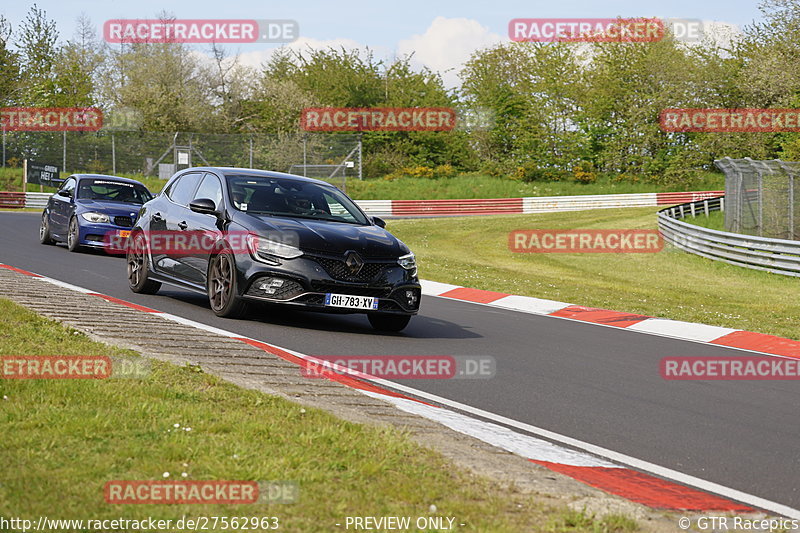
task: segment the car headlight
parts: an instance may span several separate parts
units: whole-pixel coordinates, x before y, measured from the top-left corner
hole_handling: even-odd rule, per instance
[[[302,256],[303,252],[299,249],[290,245],[254,235],[248,235],[248,241],[249,249],[254,258],[261,260],[271,261],[269,256],[287,259],[291,259]]]
[[[97,223],[106,223],[110,221],[109,216],[105,214],[96,212],[87,212],[80,215],[85,219],[90,222]]]
[[[409,253],[398,258],[397,263],[404,269],[412,271],[416,271],[416,267],[417,267],[414,253]]]

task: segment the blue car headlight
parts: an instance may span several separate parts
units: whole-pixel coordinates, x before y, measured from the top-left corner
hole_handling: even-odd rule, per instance
[[[82,218],[90,222],[97,223],[106,223],[110,221],[108,215],[102,213],[94,212],[87,212],[81,214]]]

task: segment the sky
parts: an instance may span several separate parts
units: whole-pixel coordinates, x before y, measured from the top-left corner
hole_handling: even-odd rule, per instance
[[[707,24],[714,22],[720,27],[742,28],[761,18],[758,2],[741,0],[678,0],[674,1],[632,0],[601,2],[586,0],[484,0],[479,2],[450,0],[353,1],[341,0],[272,1],[238,0],[228,3],[217,0],[180,0],[167,3],[150,0],[125,1],[113,0],[40,0],[35,3],[56,21],[62,40],[74,36],[77,17],[83,13],[89,17],[101,36],[103,22],[109,19],[153,19],[165,11],[179,19],[290,19],[298,22],[300,38],[289,46],[296,48],[335,46],[370,48],[379,59],[387,59],[413,53],[415,66],[426,66],[441,73],[447,86],[458,84],[457,71],[475,50],[508,40],[508,22],[515,18],[586,18],[651,17],[701,19]],[[281,45],[277,44],[257,43],[224,46],[230,54],[239,54],[241,63],[256,67]],[[16,29],[34,2],[8,0],[0,11]],[[193,45],[201,52],[209,45]]]

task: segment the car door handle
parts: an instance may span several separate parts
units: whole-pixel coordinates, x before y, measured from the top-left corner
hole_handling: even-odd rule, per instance
[[[181,230],[185,230],[188,226],[188,224],[184,221],[183,221],[179,223],[178,226]]]
[[[152,220],[157,222],[161,222],[165,220],[164,219],[160,213],[156,213],[152,215]]]

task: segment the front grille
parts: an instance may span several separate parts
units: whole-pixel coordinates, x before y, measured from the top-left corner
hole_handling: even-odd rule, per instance
[[[316,281],[312,283],[312,291],[317,292],[342,294],[358,296],[363,296],[383,298],[388,297],[391,290],[390,288],[370,287],[352,287],[334,283],[324,282],[318,282]]]
[[[126,227],[133,227],[133,218],[128,216],[114,216],[114,222],[117,226]]]
[[[387,268],[391,267],[397,263],[381,262],[365,262],[359,271],[354,275],[344,260],[326,257],[310,256],[310,258],[322,266],[328,274],[328,275],[337,280],[355,282],[367,282],[375,280],[381,276]]]

